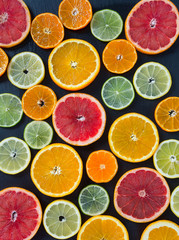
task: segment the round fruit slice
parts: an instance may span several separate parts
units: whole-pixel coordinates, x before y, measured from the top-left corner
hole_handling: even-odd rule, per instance
[[[138,51],[148,54],[157,54],[162,52],[168,49],[176,40],[178,36],[179,32],[179,16],[178,11],[175,5],[171,1],[165,0],[144,0],[138,2],[133,8],[128,15],[125,24],[125,30],[126,38],[134,44]]]
[[[1,58],[0,65],[0,76],[2,76],[5,72],[7,68],[8,64],[8,57],[4,50],[0,48],[0,60]]]
[[[86,171],[89,178],[93,181],[97,183],[103,183],[111,181],[116,174],[118,169],[118,163],[116,158],[111,152],[104,150],[99,150],[91,153],[88,158],[86,164]]]
[[[101,91],[101,95],[104,102],[107,106],[107,107],[111,108],[115,110],[120,110],[125,108],[131,104],[135,96],[134,90],[133,86],[129,80],[121,76],[115,76],[117,77],[112,77],[107,80],[104,84]]]
[[[99,72],[100,68],[100,58],[98,53],[96,49],[89,43],[83,40],[77,39],[68,39],[59,44],[51,53],[48,60],[49,72],[52,79],[57,85],[64,89],[73,91],[82,89],[87,86],[95,79]]]
[[[9,79],[12,84],[19,88],[23,89],[27,89],[35,85],[40,83],[44,78],[45,74],[45,68],[43,63],[41,59],[37,54],[30,52],[21,52],[23,53],[16,54],[11,60],[8,66],[7,73]]]
[[[144,116],[140,114],[136,113],[129,113],[124,115],[123,115],[115,120],[110,129],[108,137],[110,147],[113,153],[118,157],[126,161],[133,162],[139,162],[144,161],[148,159],[153,155],[157,148],[159,143],[159,138],[158,131],[155,125],[151,120]]]
[[[161,142],[153,157],[155,167],[159,173],[160,173],[164,176],[170,178],[178,178],[179,176],[179,141],[174,139],[169,139],[171,140],[168,140]]]
[[[65,200],[57,200],[52,202],[46,207],[43,218],[43,221],[44,227],[47,233],[56,239],[67,239],[73,236],[79,231],[81,224],[81,217],[80,213],[78,209],[72,202]]]
[[[94,36],[95,37],[100,40],[103,41],[110,41],[115,39],[119,36],[122,31],[123,27],[123,22],[121,16],[115,11],[107,9],[105,9],[94,13],[93,17],[90,24],[91,31]]]
[[[95,239],[108,240],[112,239],[125,240],[129,240],[129,236],[126,228],[118,219],[108,215],[102,215],[100,216],[96,216],[92,217],[85,222],[82,226],[77,236],[77,240],[88,240]]]
[[[33,161],[31,167],[31,177],[33,182],[40,192],[48,196],[55,197],[62,197],[71,194],[78,186],[80,182],[82,177],[83,165],[82,161],[78,153],[71,147],[65,144],[56,143],[51,145],[47,146],[38,152]]]
[[[0,34],[1,32],[0,41],[0,47],[8,47],[6,48],[12,47],[19,44],[20,43],[26,38],[30,30],[31,20],[31,18],[29,10],[24,1],[20,0],[11,0],[4,2],[4,0],[0,0]]]
[[[2,93],[4,94],[0,94],[0,127],[12,127],[18,123],[21,119],[23,114],[23,112],[20,99],[16,96],[12,94],[8,93]]]
[[[173,191],[171,195],[170,206],[171,209],[174,214],[179,218],[179,186],[177,186]]]
[[[58,135],[66,142],[70,144],[75,145],[81,146],[88,145],[98,140],[102,135],[105,127],[106,121],[106,115],[104,109],[98,100],[91,96],[87,94],[79,93],[71,93],[73,94],[68,94],[61,98],[57,103],[52,117],[53,123],[54,128]]]
[[[40,203],[36,196],[32,193],[22,188],[14,187],[10,187],[0,191],[0,203],[1,201],[0,210],[1,214],[0,215],[0,239],[3,240],[9,240],[7,239],[15,240],[19,239],[23,240],[32,239],[37,232],[40,226],[42,217],[42,211]]]
[[[136,92],[142,97],[148,99],[156,99],[161,97],[165,95],[170,90],[172,82],[171,76],[167,68],[160,64],[161,63],[152,62],[148,62],[139,67],[135,73],[133,78],[133,82]]]
[[[47,122],[43,121],[33,121],[28,124],[27,125],[24,130],[24,138],[28,145],[33,149],[41,149],[46,146],[50,144],[52,140],[53,136],[53,130],[52,128]]]
[[[98,185],[89,185],[81,190],[78,200],[81,211],[85,214],[91,216],[100,215],[104,213],[107,209],[109,205],[110,199],[109,201],[109,196],[106,190],[102,187]]]
[[[179,117],[178,119],[179,113],[179,97],[168,97],[160,102],[157,106],[155,110],[154,117],[155,115],[155,120],[160,127],[165,131],[170,132],[175,132],[179,131]]]
[[[118,213],[123,217],[131,221],[136,222],[147,222],[152,221],[157,218],[165,211],[169,204],[170,198],[170,190],[168,185],[165,179],[156,171],[154,169],[141,167],[143,168],[133,169],[127,172],[122,176],[120,178],[115,188],[114,195],[114,205]]]
[[[53,90],[50,88],[46,86],[42,85],[37,85],[28,89],[24,94],[22,98],[22,108],[25,114],[30,118],[34,120],[42,120],[46,119],[51,116],[57,101],[57,98]]]

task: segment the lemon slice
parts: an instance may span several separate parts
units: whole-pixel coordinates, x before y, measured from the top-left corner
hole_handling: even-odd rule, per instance
[[[170,206],[171,209],[174,214],[179,218],[179,186],[177,186],[173,191],[171,195]]]

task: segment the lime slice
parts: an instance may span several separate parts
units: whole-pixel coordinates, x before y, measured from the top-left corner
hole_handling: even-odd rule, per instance
[[[107,9],[103,9],[105,10],[101,10],[95,13],[94,14],[90,25],[91,31],[94,36],[95,37],[100,40],[103,41],[107,42],[115,39],[119,36],[122,31],[123,27],[123,21],[120,15],[115,11]]]
[[[72,202],[65,200],[58,200],[51,202],[46,208],[44,214],[43,221],[44,227],[48,234],[57,239],[65,239],[69,238],[73,236],[79,231],[81,224],[81,217],[80,213],[78,209]]]
[[[125,108],[131,104],[133,100],[135,95],[133,87],[130,81],[127,79],[121,76],[115,76],[117,77],[112,77],[107,80],[104,84],[101,91],[101,95],[104,102],[108,107],[116,110],[120,110],[124,108]]]
[[[160,144],[153,157],[155,167],[159,173],[168,178],[178,178],[179,176],[179,141],[174,139],[169,139],[171,140],[166,140],[160,143]]]
[[[179,186],[177,186],[173,191],[171,195],[170,206],[171,209],[174,214],[178,217],[179,217]]]
[[[136,71],[133,78],[133,83],[137,93],[142,97],[150,100],[159,98],[166,94],[170,89],[172,83],[171,76],[167,68],[159,63],[153,62],[148,62],[139,67]]]
[[[41,149],[46,146],[50,144],[52,140],[53,136],[53,130],[52,128],[47,122],[43,121],[33,121],[28,124],[27,125],[24,130],[24,138],[27,144],[33,149]]]
[[[107,209],[110,201],[109,198],[109,196],[106,190],[102,187],[98,185],[89,185],[83,189],[82,190],[80,193],[78,200],[79,204],[80,207],[82,212],[87,215],[92,216],[103,214]]]
[[[36,54],[31,52],[23,52],[14,56],[11,60],[8,67],[7,71],[7,75],[12,84],[19,88],[23,89],[27,89],[35,85],[40,83],[44,78],[45,74],[45,68],[41,58]]]
[[[0,170],[8,174],[16,174],[24,170],[28,165],[30,161],[31,157],[30,149],[29,148],[27,144],[22,140],[15,137],[10,137],[5,139],[0,142]]]
[[[0,94],[0,127],[11,127],[15,125],[21,120],[23,113],[21,102],[21,100],[16,96],[12,94],[8,93],[2,93],[4,94]]]

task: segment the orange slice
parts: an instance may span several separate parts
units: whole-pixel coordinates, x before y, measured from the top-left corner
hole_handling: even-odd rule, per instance
[[[157,106],[154,113],[155,119],[157,123],[164,131],[171,132],[175,132],[179,131],[179,97],[168,97],[160,102]]]
[[[5,72],[7,68],[8,64],[8,57],[4,50],[1,48],[0,49],[0,76],[2,76]]]
[[[82,176],[83,168],[83,164],[81,159],[79,155],[72,147],[65,144],[56,143],[48,146],[40,150],[37,154],[33,160],[31,167],[31,177],[33,182],[40,192],[48,196],[55,197],[60,197],[68,195],[74,191],[78,186],[81,180]]]
[[[25,114],[30,118],[34,120],[43,120],[51,116],[52,113],[54,109],[55,105],[57,101],[57,98],[53,90],[50,88],[46,86],[40,85],[35,85],[27,90],[24,94],[22,98],[22,108]]]
[[[63,25],[60,20],[55,14],[49,13],[44,13],[37,15],[32,22],[31,29],[31,34],[32,38],[36,44],[40,47],[45,49],[57,47],[56,46],[63,40],[64,36],[64,29]]]

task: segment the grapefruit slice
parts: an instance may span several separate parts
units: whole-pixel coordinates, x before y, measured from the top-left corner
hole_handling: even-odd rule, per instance
[[[142,168],[133,169],[125,173],[119,180],[115,188],[114,195],[114,205],[118,213],[123,217],[134,222],[148,222],[152,221],[157,218],[165,211],[169,204],[170,198],[170,190],[168,185],[166,181],[156,170],[150,168],[140,167]]]
[[[26,38],[30,30],[31,22],[31,18],[29,10],[25,3],[21,0],[9,0],[3,1],[5,0],[0,0],[0,47],[4,47],[9,48],[19,44],[21,42]]]
[[[162,52],[166,50],[171,47],[176,40],[178,36],[179,32],[179,14],[177,9],[175,5],[171,1],[167,0],[144,0],[138,2],[133,8],[128,15],[125,24],[125,30],[126,38],[131,41],[138,51],[148,54],[157,54]]]
[[[106,121],[106,114],[104,109],[100,102],[96,99],[90,95],[82,93],[72,93],[66,95],[60,99],[57,103],[52,117],[53,121],[53,125],[55,130],[60,137],[66,142],[73,145],[81,146],[88,145],[98,140],[102,135],[105,127]]]
[[[1,201],[0,210],[0,240],[7,240],[9,239],[14,240],[27,240],[31,239],[35,235],[38,230],[41,223],[42,215],[42,211],[40,203],[36,196],[32,193],[22,188],[14,187],[10,187],[0,191],[0,203]]]

